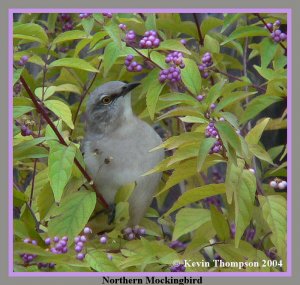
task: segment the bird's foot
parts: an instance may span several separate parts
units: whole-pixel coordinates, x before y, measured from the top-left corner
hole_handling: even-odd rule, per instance
[[[109,225],[113,223],[115,217],[116,211],[116,209],[115,204],[109,204],[109,208],[108,219],[108,223]]]

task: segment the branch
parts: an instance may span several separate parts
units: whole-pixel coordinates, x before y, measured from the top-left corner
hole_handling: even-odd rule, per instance
[[[21,75],[20,80],[37,110],[43,117],[52,129],[58,138],[61,144],[67,146],[67,144],[64,139],[61,135],[58,130],[49,117],[42,104],[42,102],[38,102],[38,101],[30,89],[23,76],[22,77]],[[89,175],[81,165],[77,159],[75,157],[74,161],[76,165],[80,171],[87,180],[94,190],[95,191],[98,198],[101,203],[105,208],[109,208],[108,204],[107,203],[101,194],[97,192],[97,190],[90,176]]]
[[[259,19],[269,31],[271,33],[273,32],[267,25],[266,21],[261,17],[259,13],[254,13],[255,16],[259,18]],[[284,49],[285,53],[286,56],[287,54],[287,48],[281,43],[283,42],[279,42],[280,46]]]
[[[193,15],[196,26],[199,38],[199,42],[200,46],[203,46],[204,44],[204,40],[202,35],[201,32],[200,26],[198,21],[197,14],[195,13],[193,13]]]
[[[163,68],[161,67],[153,61],[151,60],[150,56],[148,57],[144,55],[137,49],[129,43],[127,41],[126,44],[127,45],[132,48],[135,52],[139,54],[140,56],[149,61],[154,65],[160,69],[162,70]]]
[[[90,82],[89,86],[86,89],[84,86],[83,94],[81,96],[79,104],[75,114],[74,117],[73,123],[75,127],[76,122],[79,112],[80,109],[83,102],[83,101],[88,93],[94,82],[98,74],[99,73],[95,73]],[[102,61],[102,59],[101,59],[97,68],[99,71]],[[72,135],[73,131],[74,130],[71,130],[70,135]]]
[[[242,79],[238,77],[225,72],[217,69],[215,68],[212,70],[214,71],[221,74],[226,76],[232,79],[234,79],[242,82],[243,81]],[[264,93],[266,92],[266,89],[261,87],[260,86],[255,84],[253,84],[249,85]]]

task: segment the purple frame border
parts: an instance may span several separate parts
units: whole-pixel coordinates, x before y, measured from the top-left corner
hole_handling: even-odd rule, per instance
[[[123,276],[137,277],[148,276],[168,276],[219,277],[292,277],[292,8],[277,9],[273,8],[238,8],[234,9],[226,8],[195,8],[191,9],[187,8],[149,8],[145,9],[141,8],[85,8],[81,9],[77,8],[25,8],[10,8],[8,11],[8,17],[9,21],[8,26],[8,71],[9,75],[8,126],[8,169],[9,173],[8,180],[9,191],[8,200],[8,277],[78,277]],[[98,12],[102,11],[116,13],[137,13],[141,12],[148,13],[215,13],[287,13],[287,52],[288,74],[287,115],[288,126],[287,129],[287,160],[288,185],[287,194],[287,272],[183,272],[179,273],[169,272],[14,272],[13,269],[13,205],[13,147],[13,90],[12,86],[13,78],[13,41],[12,37],[13,33],[13,13],[63,13],[68,12],[72,13],[93,12]]]

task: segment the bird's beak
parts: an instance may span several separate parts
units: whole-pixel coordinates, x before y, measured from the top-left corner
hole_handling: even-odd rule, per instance
[[[124,86],[122,91],[120,95],[120,96],[124,96],[128,93],[135,88],[141,84],[138,82],[132,82],[134,83],[129,83]]]

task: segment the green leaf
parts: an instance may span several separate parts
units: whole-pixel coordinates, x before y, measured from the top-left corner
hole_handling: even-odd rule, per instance
[[[121,31],[117,24],[116,23],[112,23],[109,25],[105,25],[104,28],[105,30],[113,41],[114,41],[116,45],[120,48],[122,47],[121,36]]]
[[[256,126],[252,128],[246,136],[245,139],[248,144],[257,144],[260,140],[261,137],[264,131],[270,120],[270,118],[265,118],[257,124],[256,125]]]
[[[224,17],[224,22],[223,26],[221,30],[221,34],[222,33],[231,25],[239,19],[242,15],[243,14],[237,13],[230,14],[232,13],[228,14]]]
[[[108,258],[107,253],[99,251],[100,250],[89,250],[87,254],[86,255],[85,260],[87,261],[91,268],[92,268],[98,272],[116,272],[120,271],[113,261]]]
[[[157,81],[152,81],[152,83],[149,88],[146,95],[146,103],[149,114],[151,119],[153,120],[155,115],[156,107],[160,93],[161,93],[166,83],[162,84]]]
[[[115,197],[115,203],[117,204],[121,202],[125,202],[128,201],[128,200],[136,186],[136,183],[134,182],[130,183],[129,183],[119,188]]]
[[[60,118],[72,129],[74,129],[74,127],[72,119],[72,114],[70,109],[68,105],[58,100],[48,100],[44,102],[45,106],[50,110],[56,115]]]
[[[227,95],[217,104],[216,111],[219,111],[224,108],[231,105],[232,104],[240,101],[248,97],[257,93],[258,92],[235,91],[237,92],[233,92]]]
[[[16,119],[29,112],[35,109],[34,107],[30,106],[14,106],[13,109],[13,118]]]
[[[185,53],[189,55],[192,53],[186,48],[185,47],[180,41],[181,40],[169,39],[161,42],[159,47],[153,50],[164,50],[177,51]]]
[[[54,33],[55,29],[55,25],[57,20],[58,14],[59,13],[48,13],[48,30],[50,33]]]
[[[96,195],[94,192],[86,191],[78,191],[80,192],[75,192],[65,197],[57,208],[57,216],[53,218],[49,221],[48,228],[48,232],[49,236],[65,236],[74,237],[79,234],[86,224],[94,209],[96,204]]]
[[[223,45],[233,40],[241,38],[257,36],[269,36],[269,32],[268,30],[263,28],[264,27],[252,26],[241,26],[237,28],[230,34],[230,36],[220,45]]]
[[[272,232],[271,240],[276,247],[278,254],[282,259],[286,260],[286,244],[287,222],[287,216],[286,199],[279,195],[271,195],[269,196],[258,196],[259,201],[261,205],[264,219],[268,224]]]
[[[233,193],[237,191],[237,189],[239,186],[240,177],[242,173],[245,163],[244,161],[239,159],[236,164],[230,159],[229,159],[227,164],[226,181],[225,179],[226,190],[226,194],[228,203],[230,204],[232,203]]]
[[[213,103],[220,97],[222,93],[222,89],[225,83],[225,81],[221,80],[223,81],[221,81],[217,83],[209,89],[208,95],[205,98],[203,102],[209,105]]]
[[[215,53],[219,53],[220,51],[220,45],[218,41],[209,35],[205,35],[204,42],[204,47],[211,52]]]
[[[28,196],[24,193],[14,188],[13,191],[13,203],[14,207],[21,207],[23,204],[29,200]]]
[[[182,80],[185,85],[194,95],[198,95],[200,93],[201,87],[201,78],[200,73],[196,64],[193,60],[186,58],[184,59],[185,67],[181,72],[181,76]]]
[[[283,99],[277,96],[266,95],[262,95],[255,98],[248,104],[246,109],[241,117],[240,123],[242,124],[253,118],[260,113],[260,112],[268,107],[273,104],[282,100]]]
[[[62,42],[78,40],[79,39],[83,39],[88,38],[88,36],[86,32],[81,30],[70,30],[72,31],[67,31],[58,35],[53,41],[53,44],[62,43]]]
[[[269,81],[273,80],[277,80],[282,79],[286,80],[287,72],[285,69],[277,70],[275,70],[267,68],[260,67],[256,65],[253,65],[253,66],[261,76]]]
[[[222,213],[219,210],[218,212],[217,208],[213,205],[210,206],[212,225],[213,223],[214,228],[216,231],[218,236],[221,240],[225,241],[230,238],[230,230],[228,224],[228,222]]]
[[[72,167],[75,155],[76,150],[74,147],[70,146],[67,147],[57,142],[53,141],[51,143],[49,142],[50,147],[49,160],[48,158],[49,174],[50,184],[54,195],[55,201],[59,202],[62,196],[65,187],[71,176],[72,171]]]
[[[37,198],[37,205],[39,212],[40,219],[43,220],[50,209],[54,203],[55,202],[52,190],[49,183],[47,183],[41,190],[38,195]]]
[[[121,51],[119,46],[113,41],[107,45],[104,51],[103,59],[104,73],[103,75],[106,76],[111,68],[115,63],[117,59],[121,54]]]
[[[200,26],[201,31],[203,36],[207,36],[206,35],[209,31],[218,27],[222,25],[223,24],[223,20],[221,19],[209,16],[210,17],[206,17],[202,22]]]
[[[216,128],[217,128],[221,138],[223,142],[225,147],[226,147],[227,142],[230,144],[237,153],[241,153],[241,142],[239,136],[234,129],[228,122],[224,121],[225,122],[219,121],[216,124]],[[228,150],[228,146],[226,149]]]
[[[46,100],[54,94],[54,93],[59,92],[70,92],[78,94],[82,94],[82,90],[77,86],[73,84],[67,84],[69,83],[65,84],[64,84],[56,86],[50,86],[45,88],[44,99],[43,96],[43,88],[41,87],[36,88],[34,93],[41,101],[43,97],[44,100]]]
[[[197,161],[197,171],[200,172],[202,168],[204,162],[211,148],[214,144],[216,140],[215,138],[205,138],[201,143],[199,150]]]
[[[78,58],[63,58],[56,60],[49,64],[51,65],[47,66],[50,68],[59,67],[66,67],[83,70],[87,71],[94,72],[98,73],[99,71],[88,62],[82,59]]]
[[[145,26],[146,30],[157,30],[156,25],[156,14],[152,13],[150,14],[148,14],[145,22]]]
[[[14,69],[13,74],[13,85],[15,85],[15,83],[19,80],[22,73],[24,69],[24,67],[16,69]]]
[[[239,177],[238,187],[236,187],[234,192],[235,212],[235,223],[236,227],[235,242],[235,246],[238,247],[241,238],[245,230],[249,224],[251,220],[254,206],[255,195],[256,189],[256,180],[255,175],[248,170],[244,169]]]
[[[185,208],[183,209],[182,209],[177,213],[176,218],[175,225],[172,238],[173,241],[176,240],[183,235],[193,231],[200,227],[201,225],[205,223],[211,219],[210,211],[205,209],[199,209]]]
[[[273,59],[276,53],[277,48],[278,46],[274,41],[269,38],[266,38],[262,40],[260,44],[261,65],[262,68],[266,68]]]
[[[90,18],[83,19],[82,18],[81,23],[86,33],[86,34],[90,35],[90,34],[93,29],[95,20],[93,19],[95,18],[88,17]]]
[[[257,144],[249,144],[249,148],[250,152],[252,152],[256,157],[269,163],[274,165],[274,164],[270,156],[266,150],[261,146]]]
[[[189,190],[188,191],[183,193],[173,205],[164,215],[169,215],[176,210],[180,208],[199,201],[208,197],[214,196],[217,195],[224,194],[226,190],[225,185],[226,184],[221,183],[219,184],[212,184],[206,185]]]
[[[48,42],[48,37],[44,29],[39,25],[32,23],[25,23],[27,24],[23,24],[15,25],[13,29],[13,37],[17,39],[23,39],[29,41],[35,41],[39,42],[45,46]]]
[[[208,123],[208,120],[206,119],[201,118],[194,116],[186,116],[184,117],[180,117],[180,119],[182,122],[191,123],[198,123],[202,124],[204,123]]]

